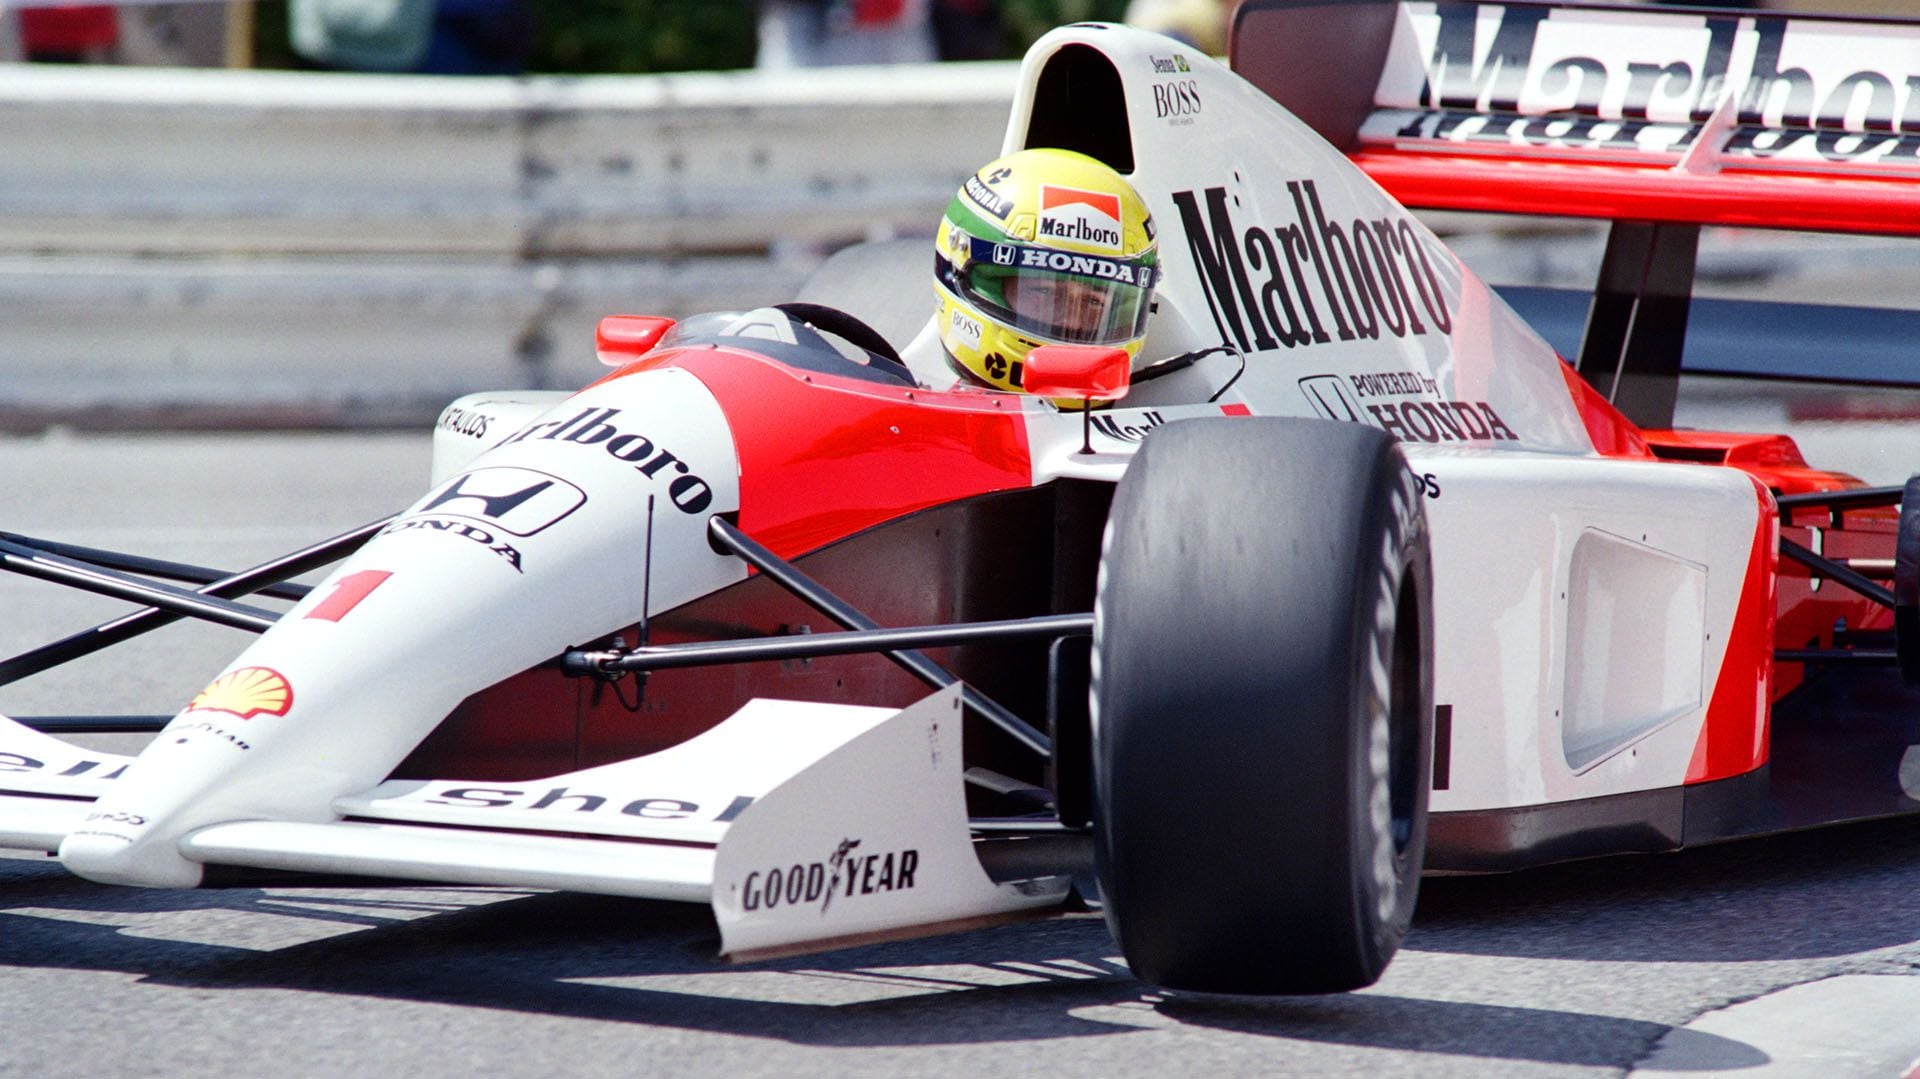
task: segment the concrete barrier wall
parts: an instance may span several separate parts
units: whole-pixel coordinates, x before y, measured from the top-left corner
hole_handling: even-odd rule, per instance
[[[594,375],[591,328],[601,314],[623,311],[677,315],[788,299],[825,251],[867,237],[928,234],[960,177],[999,150],[1017,68],[997,63],[621,77],[478,79],[0,65],[0,298],[0,429],[32,427],[55,413],[76,424],[239,410],[309,422],[412,422],[450,395],[482,388],[573,385]]]

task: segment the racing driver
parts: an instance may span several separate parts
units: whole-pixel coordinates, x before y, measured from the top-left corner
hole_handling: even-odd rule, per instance
[[[1119,173],[1091,156],[1060,149],[1027,149],[992,161],[966,180],[951,201],[935,237],[935,319],[906,349],[903,358],[922,382],[941,389],[957,382],[1016,392],[1022,391],[1022,360],[1040,343],[1118,346],[1137,359],[1145,336],[1158,269],[1155,233],[1145,202]]]

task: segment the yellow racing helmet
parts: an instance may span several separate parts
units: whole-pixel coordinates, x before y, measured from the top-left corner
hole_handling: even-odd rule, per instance
[[[994,160],[967,179],[951,201],[937,233],[935,286],[940,338],[951,361],[971,380],[999,389],[1021,391],[1023,358],[1040,344],[1079,344],[1120,347],[1136,358],[1144,338],[1159,271],[1154,227],[1143,199],[1119,173],[1091,156],[1059,149],[1028,149]]]

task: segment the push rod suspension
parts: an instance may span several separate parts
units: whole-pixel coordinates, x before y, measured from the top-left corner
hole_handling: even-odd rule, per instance
[[[786,590],[849,630],[880,630],[881,626],[719,516],[709,519],[709,538],[720,548],[737,556]],[[1050,738],[992,699],[965,683],[960,687],[964,704],[1037,754],[1051,757],[1052,745]],[[932,688],[943,688],[961,680],[918,651],[895,647],[883,654]]]
[[[1812,508],[1843,510],[1893,505],[1899,503],[1903,495],[1903,487],[1867,487],[1776,496],[1775,502],[1781,510]]]
[[[1774,654],[1775,662],[1792,662],[1822,664],[1867,666],[1894,665],[1897,661],[1897,653],[1891,649],[1777,649]]]
[[[0,532],[0,538],[39,550],[45,553],[87,563],[92,565],[148,577],[197,585],[204,585],[234,577],[229,571],[74,544],[31,537],[13,533]],[[255,594],[296,601],[304,597],[309,590],[305,585],[277,583],[253,590]]]
[[[1779,548],[1782,555],[1836,582],[1881,606],[1891,608],[1895,605],[1894,593],[1844,564],[1824,557],[1793,541],[1780,539]]]
[[[57,735],[123,733],[155,734],[174,718],[170,715],[61,715],[57,716],[12,716],[15,722],[42,733]]]
[[[308,593],[305,586],[283,584],[287,579],[331,563],[352,552],[393,519],[387,517],[239,572],[222,575],[217,571],[146,560],[67,545],[40,545],[43,553],[96,561],[105,566],[147,572],[146,565],[169,566],[175,571],[164,575],[193,580],[207,578],[203,586],[186,595],[215,599],[227,599],[257,593],[297,599]],[[172,608],[145,597],[136,601],[154,604],[0,662],[0,685],[8,684],[179,620],[183,617],[207,617],[195,611]],[[258,610],[241,606],[242,611]]]
[[[273,612],[161,584],[45,554],[31,548],[0,540],[0,569],[162,609],[237,628],[262,632],[278,619]]]
[[[688,643],[639,647],[623,652],[568,652],[563,658],[563,668],[572,673],[607,672],[645,672],[673,668],[730,663],[800,659],[836,655],[951,646],[970,643],[1091,634],[1091,614],[1065,614],[1024,619],[944,625],[804,634],[773,638]]]

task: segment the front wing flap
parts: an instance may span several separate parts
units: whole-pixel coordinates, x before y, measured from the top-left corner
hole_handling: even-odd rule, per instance
[[[472,884],[571,890],[713,904],[727,956],[751,958],[971,926],[1060,904],[1070,891],[1067,874],[995,883],[976,856],[963,796],[959,689],[951,686],[901,710],[768,700],[752,701],[724,723],[686,743],[643,757],[531,782],[393,781],[332,803],[337,819],[325,821],[247,820],[204,826],[181,839],[182,855],[203,864]],[[94,797],[126,759],[86,752],[9,722],[0,762],[32,760],[40,767],[8,774],[0,792],[0,843],[50,850],[83,821]]]
[[[81,827],[92,813],[94,802],[133,757],[85,749],[38,732],[5,716],[0,716],[0,847],[54,852],[63,836]]]

